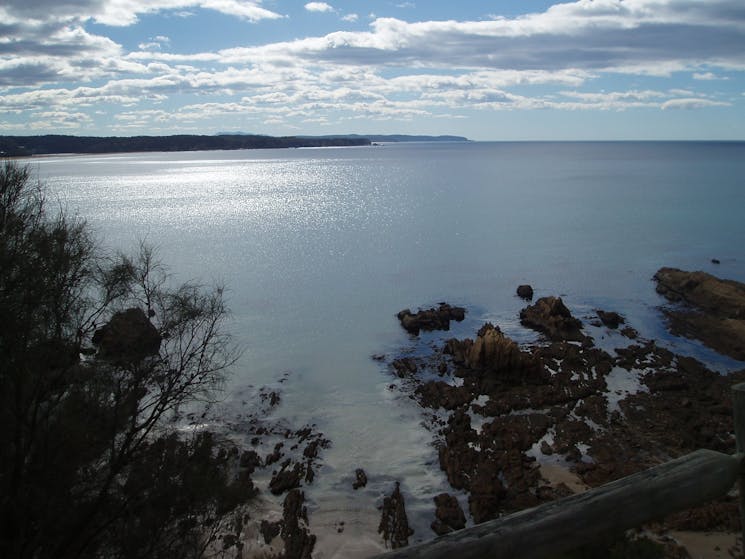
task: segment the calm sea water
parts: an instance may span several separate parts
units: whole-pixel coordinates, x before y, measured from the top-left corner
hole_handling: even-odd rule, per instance
[[[278,416],[317,424],[333,442],[317,485],[308,491],[317,508],[364,509],[390,489],[392,480],[402,480],[418,535],[428,538],[432,496],[445,487],[442,476],[427,464],[437,461],[415,405],[388,389],[391,380],[370,355],[395,352],[412,344],[395,320],[396,311],[446,301],[467,306],[470,316],[454,333],[471,335],[484,320],[492,320],[518,340],[529,341],[536,337],[521,328],[516,317],[522,304],[513,294],[518,283],[532,283],[538,296],[560,294],[577,316],[586,316],[596,308],[620,311],[644,336],[658,338],[682,352],[697,355],[722,371],[743,365],[715,356],[695,343],[672,339],[665,334],[651,277],[660,266],[700,269],[745,282],[745,143],[451,143],[445,144],[403,144],[359,148],[139,154],[42,158],[31,162],[32,168],[69,209],[85,217],[108,246],[130,250],[141,238],[155,244],[178,278],[223,282],[229,289],[233,334],[245,349],[230,386],[273,383],[285,372],[290,375]],[[364,494],[350,492],[354,468],[364,467],[373,480]]]

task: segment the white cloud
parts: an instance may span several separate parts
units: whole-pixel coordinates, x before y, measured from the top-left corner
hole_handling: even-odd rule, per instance
[[[24,20],[70,22],[74,21],[81,22],[91,19],[101,24],[113,26],[127,26],[136,23],[140,15],[150,14],[167,11],[179,14],[192,8],[200,8],[216,11],[250,21],[258,21],[264,19],[278,19],[282,15],[262,7],[260,0],[59,0],[7,0],[0,12],[6,21],[10,18]]]
[[[729,78],[725,76],[719,76],[711,72],[696,72],[691,76],[696,80],[705,81],[724,80],[728,80]]]
[[[427,21],[411,23],[393,18],[374,19],[367,31],[339,31],[320,37],[313,37],[249,48],[236,48],[225,51],[231,60],[238,58],[288,64],[329,63],[339,64],[460,69],[482,68],[524,70],[547,70],[572,69],[663,76],[686,69],[695,71],[704,65],[745,69],[740,52],[731,45],[745,45],[745,8],[740,8],[740,0],[719,0],[715,2],[698,3],[687,0],[580,0],[573,3],[555,5],[544,13],[486,21]],[[305,6],[329,6],[324,3],[310,3]],[[739,20],[722,15],[739,15]]]
[[[720,107],[729,106],[730,103],[701,98],[680,98],[676,99],[672,99],[663,103],[661,107],[663,110],[674,109],[684,109],[688,110],[705,108],[710,107]]]
[[[587,91],[594,82],[607,79],[645,84],[644,76],[671,76],[677,73],[699,80],[719,79],[716,72],[744,72],[745,9],[740,0],[583,0],[555,5],[542,13],[483,21],[431,21],[409,22],[391,18],[376,18],[365,31],[342,31],[290,41],[188,54],[173,51],[169,38],[161,34],[142,41],[137,52],[128,52],[113,40],[85,29],[89,21],[127,26],[143,14],[166,11],[170,15],[196,8],[215,10],[247,20],[282,17],[251,0],[9,0],[0,12],[0,114],[27,117],[38,123],[58,123],[58,127],[87,126],[91,123],[80,115],[102,110],[126,130],[197,126],[219,118],[298,119],[316,123],[365,117],[374,120],[426,118],[463,118],[468,111],[553,109],[564,110],[625,110],[634,108],[691,109],[728,105],[722,93],[705,96],[694,89],[677,90],[638,85],[625,89],[613,85],[613,91]],[[309,11],[340,13],[324,1],[304,4]],[[177,94],[187,99],[184,105],[165,104]],[[357,22],[357,14],[346,14],[339,19]],[[8,122],[0,128],[8,131],[16,124]]]
[[[158,51],[170,43],[170,39],[165,36],[159,35],[152,38],[147,42],[141,43],[137,46],[141,50],[146,50],[144,51],[153,50]]]
[[[325,2],[309,2],[304,6],[307,11],[316,12],[333,12],[336,10],[332,6]]]

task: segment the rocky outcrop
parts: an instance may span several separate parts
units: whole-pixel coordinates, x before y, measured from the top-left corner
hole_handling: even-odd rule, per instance
[[[143,310],[139,308],[131,308],[124,311],[115,313],[106,325],[95,331],[91,342],[98,347],[97,357],[104,360],[123,364],[140,362],[147,357],[159,354],[162,338]]]
[[[731,280],[723,280],[704,272],[689,272],[671,268],[662,268],[653,276],[657,283],[657,291],[671,302],[682,303],[682,307],[671,308],[665,310],[670,330],[674,334],[698,339],[714,350],[739,360],[745,360],[745,284]]]
[[[278,495],[290,489],[298,488],[305,473],[302,464],[296,463],[290,468],[291,462],[288,458],[282,465],[279,471],[274,473],[269,485],[270,490],[273,494]]]
[[[693,358],[681,356],[640,337],[619,313],[598,311],[598,318],[609,328],[623,327],[622,334],[636,339],[635,344],[609,351],[595,346],[592,338],[582,336],[581,323],[572,316],[558,297],[546,297],[522,312],[521,318],[554,339],[520,347],[492,324],[485,324],[474,339],[449,339],[429,356],[416,354],[416,373],[408,374],[406,383],[421,406],[440,409],[437,415],[425,412],[435,432],[439,463],[451,486],[467,495],[470,516],[476,524],[562,497],[585,486],[596,487],[703,447],[730,454],[734,451],[731,394],[731,385],[745,379],[745,370],[725,376],[710,370]],[[680,523],[699,529],[709,526],[728,526],[738,515],[736,500],[724,499],[685,517]],[[445,493],[436,499],[436,519],[431,526],[438,535],[458,528],[457,500]],[[558,477],[537,464],[561,460],[570,471]]]
[[[465,317],[465,308],[449,305],[446,303],[440,303],[439,307],[425,310],[421,310],[416,313],[412,313],[409,309],[405,309],[399,312],[397,316],[403,328],[413,335],[418,335],[420,331],[445,330],[449,330],[451,320],[462,321]]]
[[[671,301],[683,301],[703,311],[723,318],[740,319],[745,319],[745,284],[731,280],[723,280],[702,271],[689,272],[671,268],[662,268],[653,276],[657,283],[657,291]]]
[[[442,381],[430,381],[416,387],[415,394],[422,406],[426,407],[437,408],[441,407],[447,410],[452,410],[460,407],[470,402],[472,397],[468,390],[462,386],[454,386]]]
[[[500,329],[490,323],[486,323],[479,331],[476,338],[465,356],[465,364],[468,368],[486,370],[498,374],[511,376],[520,381],[528,380],[541,375],[542,365],[532,354],[522,351],[516,343],[502,333]]]
[[[395,549],[408,546],[408,539],[414,532],[409,526],[405,508],[404,498],[400,491],[400,485],[397,481],[395,487],[391,495],[384,498],[381,515],[381,520],[377,531],[382,534],[386,544]]]
[[[280,534],[284,542],[285,551],[283,557],[287,559],[311,559],[316,540],[316,536],[310,533],[307,527],[308,525],[307,511],[304,505],[304,493],[298,489],[294,489],[287,494],[284,501],[282,525]]]
[[[541,298],[533,305],[527,307],[520,312],[521,323],[525,326],[543,333],[551,340],[562,340],[581,341],[585,339],[580,330],[582,326],[580,321],[572,316],[560,297],[549,296]]]

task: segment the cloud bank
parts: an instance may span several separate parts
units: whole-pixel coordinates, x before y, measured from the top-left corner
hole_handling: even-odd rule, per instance
[[[637,85],[618,91],[591,90],[593,84],[605,80],[639,80],[687,75],[693,83],[722,82],[745,71],[745,4],[739,0],[583,0],[555,5],[543,12],[510,18],[494,17],[473,21],[407,21],[390,17],[375,18],[366,30],[345,30],[288,41],[187,53],[174,51],[167,36],[150,37],[132,52],[86,26],[91,22],[112,26],[134,26],[142,15],[193,9],[211,10],[251,23],[285,17],[252,0],[9,0],[0,10],[0,113],[21,115],[67,127],[86,126],[93,118],[86,108],[108,111],[111,104],[127,107],[113,116],[119,131],[170,121],[188,123],[195,127],[223,115],[253,115],[267,122],[325,122],[361,119],[462,118],[463,112],[544,109],[568,110],[699,109],[730,106],[734,101],[726,95],[661,87],[641,89]],[[305,11],[336,13],[335,8],[326,2],[306,2]],[[193,101],[165,107],[174,96],[193,96]],[[356,13],[338,18],[354,24]]]

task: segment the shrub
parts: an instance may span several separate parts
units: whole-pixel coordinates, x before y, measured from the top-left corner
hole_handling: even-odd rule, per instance
[[[228,452],[220,452],[212,435],[178,436],[172,421],[179,408],[210,397],[222,382],[227,368],[236,358],[224,326],[227,315],[222,289],[189,284],[173,287],[166,269],[159,263],[152,249],[142,243],[136,256],[108,256],[98,248],[86,223],[61,211],[49,212],[42,187],[32,182],[28,168],[7,161],[0,169],[0,460],[0,556],[45,558],[90,557],[199,557],[211,539],[206,527],[254,493],[250,481],[241,485],[232,480]]]

